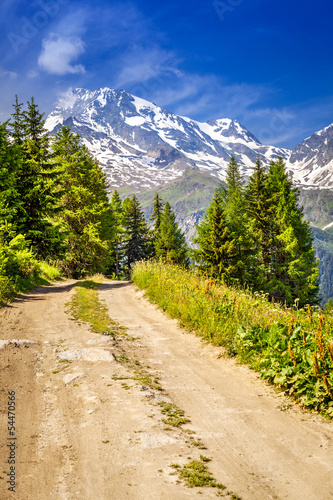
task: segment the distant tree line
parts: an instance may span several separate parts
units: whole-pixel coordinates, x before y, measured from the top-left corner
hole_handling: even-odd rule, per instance
[[[112,258],[113,262],[110,269],[117,277],[123,273],[128,274],[132,267],[136,261],[148,258],[156,258],[167,263],[176,263],[187,267],[189,263],[188,256],[188,250],[184,235],[178,227],[174,214],[168,202],[164,204],[158,193],[156,193],[153,202],[153,213],[149,220],[151,224],[151,228],[149,228],[139,202],[135,194],[130,198],[125,198],[122,202],[117,191],[118,190],[114,190],[111,200],[111,206],[116,222],[116,232],[112,252]]]

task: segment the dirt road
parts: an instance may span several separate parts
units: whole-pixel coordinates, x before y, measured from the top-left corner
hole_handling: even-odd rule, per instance
[[[129,283],[112,282],[101,285],[100,297],[107,303],[110,316],[129,329],[122,339],[92,333],[87,325],[74,322],[64,310],[73,293],[72,282],[38,289],[18,299],[0,312],[0,498],[20,500],[90,499],[177,500],[196,498],[199,490],[203,499],[216,498],[216,488],[187,488],[173,473],[172,463],[185,464],[189,458],[198,458],[202,454],[212,458],[209,466],[216,479],[245,500],[285,499],[294,500],[333,500],[333,425],[317,416],[304,413],[258,379],[256,374],[223,356],[221,349],[205,344],[198,338],[185,332],[143,297],[142,293]],[[174,402],[190,420],[182,429],[171,429],[162,422],[161,401]],[[142,367],[164,391],[148,387],[134,366]],[[8,426],[8,401],[12,407],[15,401],[15,425]],[[12,474],[15,492],[9,491],[10,482],[8,458],[16,460]]]

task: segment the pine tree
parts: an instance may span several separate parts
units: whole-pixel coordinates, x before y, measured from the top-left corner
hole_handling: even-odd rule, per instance
[[[158,193],[159,192],[156,192],[154,197],[153,204],[153,211],[151,216],[149,220],[153,222],[152,235],[153,233],[154,246],[159,236],[161,221],[163,209],[164,204]]]
[[[21,154],[20,168],[17,173],[17,187],[22,203],[17,213],[17,219],[16,223],[18,231],[26,236],[39,256],[43,258],[52,255],[57,255],[61,249],[61,239],[57,228],[53,226],[51,220],[57,205],[59,172],[51,165],[51,156],[49,150],[49,139],[44,128],[43,114],[39,113],[38,108],[33,98],[28,103],[28,111],[21,112],[21,106],[16,97],[14,120],[11,126],[14,143],[20,146]]]
[[[21,160],[19,148],[16,144],[11,142],[9,136],[6,123],[0,126],[0,225],[1,243],[7,242],[17,234],[17,213],[21,210],[22,202],[17,187],[18,175]]]
[[[160,222],[155,239],[155,256],[165,262],[175,263],[183,265],[188,265],[187,252],[188,252],[185,238],[178,226],[174,214],[171,209],[170,205],[167,201],[160,218]]]
[[[12,132],[11,133],[13,139],[16,144],[21,145],[25,138],[25,129],[23,121],[24,121],[24,117],[23,113],[21,109],[24,103],[19,103],[17,94],[15,96],[15,104],[13,104],[15,111],[11,116],[13,117],[10,126]]]
[[[121,265],[123,256],[122,253],[122,242],[124,237],[123,218],[123,211],[122,202],[119,195],[118,191],[114,190],[111,200],[111,208],[113,213],[114,225],[114,234],[112,242],[113,244],[112,252],[113,256],[113,263],[110,271],[115,273],[117,279],[121,270]]]
[[[253,174],[249,179],[245,194],[246,208],[249,219],[249,229],[255,240],[253,267],[249,271],[249,276],[250,286],[257,290],[266,292],[269,269],[271,258],[271,252],[272,206],[267,185],[267,172],[258,157],[255,165]]]
[[[62,266],[65,273],[76,278],[80,277],[87,273],[104,272],[110,264],[111,244],[113,237],[113,217],[111,208],[108,202],[105,176],[97,163],[85,146],[80,145],[80,137],[72,133],[69,127],[64,127],[55,135],[53,143],[54,163],[62,165],[62,173],[61,180],[62,196],[60,202],[61,210],[57,215],[57,221],[65,235],[66,253],[65,257],[62,261]]]
[[[318,275],[319,271],[314,252],[312,236],[309,223],[303,220],[303,213],[299,205],[299,192],[297,188],[293,187],[292,182],[287,173],[281,157],[276,162],[272,162],[269,169],[267,180],[268,198],[271,204],[270,210],[271,218],[271,258],[269,268],[267,287],[270,295],[274,300],[291,304],[298,298],[300,307],[307,303],[314,304],[318,302]]]
[[[233,282],[233,276],[235,272],[234,262],[235,246],[235,241],[230,232],[227,223],[225,212],[226,192],[224,187],[220,186],[216,191],[211,204],[208,209],[202,222],[197,228],[197,236],[193,241],[198,245],[198,249],[194,251],[194,257],[201,270],[210,276],[221,280],[227,283]]]
[[[231,156],[227,171],[225,186],[225,202],[224,211],[229,232],[231,237],[234,241],[234,252],[232,258],[232,262],[233,272],[230,276],[234,281],[244,285],[250,284],[251,278],[249,271],[253,266],[254,240],[250,227],[248,215],[245,209],[245,201],[243,181],[238,164],[234,156]]]
[[[129,273],[134,262],[146,258],[152,254],[152,241],[150,232],[146,223],[144,215],[137,197],[133,194],[132,198],[125,199],[123,203],[123,221],[125,233],[123,247],[124,257],[126,264],[128,274]]]
[[[229,161],[226,177],[226,186],[229,197],[232,194],[238,194],[242,192],[243,186],[243,182],[239,167],[235,158],[232,154]]]

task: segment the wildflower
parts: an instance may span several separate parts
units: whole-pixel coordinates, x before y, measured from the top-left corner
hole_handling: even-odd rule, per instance
[[[311,326],[312,324],[312,310],[310,305],[308,305],[308,315]]]
[[[326,344],[330,359],[333,364],[333,342],[331,345],[328,341],[327,344]]]
[[[288,349],[289,355],[291,360],[294,365],[295,367],[297,363],[296,362],[295,356],[290,342],[288,342]]]
[[[324,324],[324,317],[322,314],[319,319],[317,332],[316,332],[315,336],[315,340],[318,347],[321,360],[324,361],[325,359],[325,347],[324,340],[322,332],[322,328]]]
[[[328,383],[328,381],[326,375],[322,375],[324,376],[322,377],[328,393],[333,400],[333,395]]]
[[[289,335],[291,335],[293,331],[293,329],[295,318],[294,316],[291,316],[290,319],[288,331]]]
[[[314,373],[317,379],[320,376],[319,369],[317,355],[317,354],[316,350],[313,354],[313,361]]]

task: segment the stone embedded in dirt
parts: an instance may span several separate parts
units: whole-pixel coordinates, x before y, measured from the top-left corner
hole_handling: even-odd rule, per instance
[[[91,344],[104,343],[109,341],[109,339],[105,337],[101,337],[97,339],[91,339],[87,341],[87,344]]]
[[[13,344],[16,345],[36,344],[39,342],[37,342],[25,339],[10,339],[8,340],[0,340],[0,349],[2,349],[7,345]]]
[[[115,361],[114,355],[108,351],[100,348],[85,348],[81,349],[73,350],[68,350],[57,353],[57,358],[58,358],[70,361],[76,361],[80,360],[89,361]]]
[[[84,376],[84,373],[78,373],[74,374],[67,374],[63,379],[64,383],[67,385],[73,381],[78,378],[80,378]]]
[[[143,433],[140,435],[142,447],[145,449],[152,448],[158,448],[164,446],[164,445],[173,444],[179,443],[179,440],[163,434],[155,434]]]

